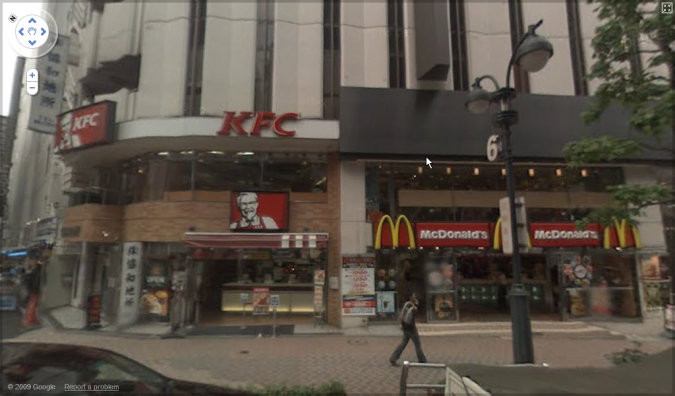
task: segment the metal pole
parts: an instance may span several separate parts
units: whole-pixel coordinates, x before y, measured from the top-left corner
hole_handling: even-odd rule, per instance
[[[276,314],[277,310],[276,307],[273,307],[273,333],[272,337],[275,338],[276,338],[276,329],[277,325]]]
[[[512,326],[512,332],[514,359],[514,363],[518,364],[534,362],[531,326],[529,315],[529,296],[521,281],[521,260],[516,211],[514,177],[512,151],[510,138],[511,134],[510,127],[504,124],[504,140],[506,156],[505,160],[510,216],[511,235],[513,247],[512,259],[513,277],[513,281],[510,293],[511,302],[510,306]],[[503,102],[502,105],[502,110],[508,109],[508,104]]]

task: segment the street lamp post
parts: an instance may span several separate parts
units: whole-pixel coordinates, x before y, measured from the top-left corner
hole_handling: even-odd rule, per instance
[[[517,64],[527,72],[535,72],[541,70],[553,54],[552,45],[544,37],[536,35],[535,30],[542,24],[543,19],[537,23],[529,26],[528,30],[520,40],[513,52],[507,68],[506,86],[502,89],[494,77],[487,75],[476,78],[465,105],[469,111],[475,114],[483,113],[493,104],[499,104],[499,110],[492,122],[502,130],[501,142],[503,155],[505,162],[510,218],[510,224],[513,249],[512,259],[513,275],[513,281],[510,293],[510,307],[511,315],[514,364],[534,363],[533,346],[529,313],[529,295],[521,281],[521,261],[515,198],[515,190],[511,141],[511,126],[518,122],[518,114],[515,110],[511,110],[510,104],[516,95],[514,89],[510,87],[510,76],[513,65]],[[480,84],[483,79],[488,79],[495,85],[496,91],[491,93],[484,90]]]

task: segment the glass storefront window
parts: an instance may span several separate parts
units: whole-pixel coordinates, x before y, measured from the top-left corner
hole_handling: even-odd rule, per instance
[[[426,286],[427,294],[427,321],[444,321],[457,319],[457,310],[456,266],[451,255],[438,254],[430,252],[425,261]]]
[[[82,192],[72,195],[70,206],[91,203],[115,205],[125,205],[136,202],[164,200],[167,192],[199,190],[212,191],[233,191],[251,189],[303,192],[327,192],[327,159],[325,154],[265,153],[206,151],[187,150],[179,152],[165,152],[150,154],[121,163],[117,167],[87,171]]]
[[[433,168],[410,163],[382,163],[367,165],[367,172],[376,172],[379,176],[380,188],[387,185],[388,176],[393,174],[393,180],[397,189],[461,190],[498,191],[506,191],[506,178],[503,172],[503,165],[491,165],[479,164],[475,165],[435,163]],[[596,167],[573,169],[568,168],[563,165],[556,166],[550,165],[515,165],[515,179],[517,191],[552,191],[556,192],[573,191],[605,192],[608,186],[623,183],[623,174],[621,168],[603,167]],[[372,178],[367,182],[372,183]]]
[[[635,272],[634,256],[608,252],[586,251],[581,254],[572,254],[563,259],[561,271],[563,280],[567,288],[568,314],[572,317],[636,317],[640,316],[639,300],[637,289],[637,278]]]

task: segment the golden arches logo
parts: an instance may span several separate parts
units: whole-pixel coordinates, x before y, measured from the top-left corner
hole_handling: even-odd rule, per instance
[[[618,241],[617,241],[620,248],[624,248],[628,247],[627,234],[627,229],[629,226],[626,220],[619,221],[615,219],[614,222],[614,226],[617,236]],[[637,227],[633,225],[630,225],[630,232],[632,232],[635,248],[638,249],[642,247],[641,241]],[[611,226],[607,226],[604,230],[604,241],[603,246],[606,250],[611,248]]]
[[[390,215],[384,215],[380,220],[376,231],[374,248],[377,250],[381,249],[382,232],[385,221],[389,224],[389,228],[391,233],[392,245],[393,249],[399,247],[399,233],[401,222],[404,222],[407,229],[409,244],[411,248],[415,248],[415,235],[411,224],[405,215],[399,215],[397,218],[395,224]]]
[[[495,225],[493,239],[493,250],[501,250],[502,246],[501,225],[502,221],[500,216]],[[527,245],[528,249],[533,247],[529,231],[527,234]]]

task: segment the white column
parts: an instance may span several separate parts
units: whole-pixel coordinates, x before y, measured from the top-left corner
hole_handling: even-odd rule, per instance
[[[340,243],[341,255],[354,254],[366,254],[368,241],[372,239],[372,230],[367,226],[366,217],[365,163],[353,161],[341,161],[340,166],[341,221],[340,226],[341,238]],[[342,327],[347,328],[361,326],[366,323],[367,317],[342,316]]]

